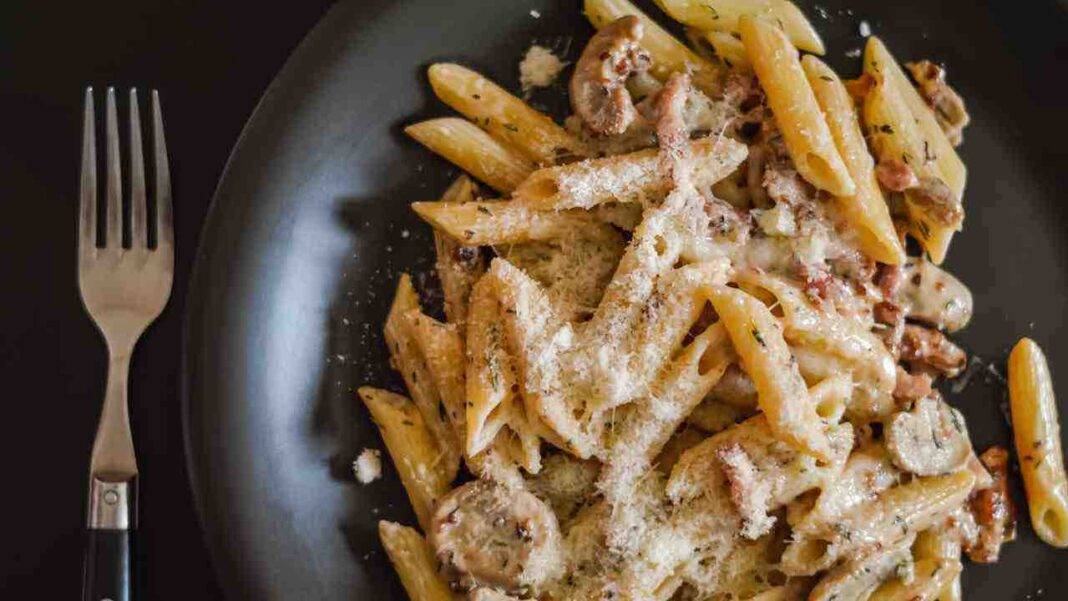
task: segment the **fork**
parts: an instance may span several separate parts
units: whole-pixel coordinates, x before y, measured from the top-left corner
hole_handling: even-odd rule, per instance
[[[138,472],[128,416],[127,383],[131,353],[144,330],[160,313],[169,299],[172,284],[174,256],[173,221],[169,172],[158,92],[152,91],[153,156],[155,165],[156,247],[149,246],[149,229],[140,119],[136,89],[129,91],[130,247],[123,247],[122,187],[115,88],[107,88],[105,117],[106,177],[104,238],[97,242],[97,166],[93,91],[90,86],[85,92],[79,214],[77,240],[78,281],[82,302],[105,340],[109,354],[109,369],[105,397],[91,456],[87,511],[88,534],[83,585],[83,601],[127,601],[132,597],[130,534],[136,527],[136,483]]]

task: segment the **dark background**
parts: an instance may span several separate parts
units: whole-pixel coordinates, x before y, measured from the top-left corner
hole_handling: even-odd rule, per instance
[[[146,599],[221,599],[195,514],[183,450],[179,397],[181,314],[197,236],[218,179],[242,127],[277,70],[331,2],[324,0],[284,2],[201,0],[118,0],[67,2],[1,0],[0,11],[0,253],[0,461],[0,599],[77,599],[80,593],[85,486],[89,455],[104,388],[107,355],[100,337],[82,309],[76,288],[74,234],[83,87],[160,89],[173,178],[178,251],[174,289],[169,306],[141,340],[130,370],[130,399],[134,436],[141,475],[140,529],[136,537],[140,587]]]

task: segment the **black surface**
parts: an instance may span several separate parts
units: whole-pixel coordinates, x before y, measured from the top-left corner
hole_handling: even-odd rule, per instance
[[[106,361],[104,345],[82,308],[76,292],[74,250],[83,88],[86,84],[159,87],[163,100],[176,204],[177,267],[173,298],[158,322],[146,332],[133,359],[130,387],[133,427],[140,468],[140,525],[133,547],[142,600],[221,599],[194,511],[182,445],[179,395],[180,322],[197,235],[219,176],[246,119],[283,62],[328,6],[327,0],[280,3],[245,0],[104,0],[92,2],[4,1],[0,2],[0,223],[0,454],[0,522],[0,599],[70,600],[80,598],[85,537],[85,497],[89,453],[104,390]]]
[[[403,598],[373,533],[377,518],[414,522],[392,467],[381,482],[362,487],[352,480],[348,464],[363,446],[382,447],[353,391],[359,384],[398,385],[388,367],[379,331],[399,270],[412,270],[423,285],[430,268],[430,232],[406,207],[408,202],[437,196],[454,172],[401,134],[404,123],[448,112],[430,97],[423,70],[432,61],[455,58],[516,89],[516,62],[533,39],[557,48],[573,61],[590,32],[574,1],[440,3],[429,0],[346,3],[335,8],[289,62],[249,126],[222,183],[206,231],[189,306],[188,361],[191,460],[211,542],[228,587],[244,597],[259,599]],[[954,243],[948,265],[974,290],[977,310],[972,324],[958,339],[981,360],[964,391],[951,398],[967,415],[977,447],[1009,441],[1002,412],[1004,359],[1013,340],[1029,334],[1048,350],[1061,398],[1068,399],[1068,349],[1060,347],[1068,289],[1063,187],[1064,136],[1065,13],[1053,2],[853,2],[854,16],[840,0],[823,2],[826,18],[802,3],[828,41],[830,62],[847,74],[857,72],[859,61],[844,54],[862,44],[856,28],[864,18],[903,60],[929,56],[945,62],[974,115],[962,153],[970,169],[965,230]],[[1023,519],[1020,541],[1006,547],[999,567],[968,566],[964,580],[969,599],[1025,599],[1041,590],[1053,598],[1064,595],[1068,556],[1038,544]],[[535,105],[559,92],[535,96]]]
[[[113,601],[131,601],[132,597],[130,550],[130,538],[132,533],[126,530],[98,529],[87,531],[87,539],[82,594],[82,601],[98,601],[109,598]]]

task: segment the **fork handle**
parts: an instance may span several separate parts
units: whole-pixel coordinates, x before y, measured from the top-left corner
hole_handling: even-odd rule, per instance
[[[131,601],[131,593],[130,531],[117,529],[89,529],[86,554],[82,601]]]
[[[132,597],[130,538],[131,529],[136,524],[136,478],[122,479],[117,480],[92,476],[90,480],[87,543],[84,562],[83,601],[130,601]]]

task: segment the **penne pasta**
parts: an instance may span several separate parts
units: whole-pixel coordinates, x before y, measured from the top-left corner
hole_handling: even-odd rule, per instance
[[[815,586],[808,597],[808,601],[864,601],[886,580],[893,576],[899,566],[908,564],[912,560],[909,548],[916,535],[912,535],[888,547],[858,558],[848,558],[842,563],[828,571]]]
[[[451,63],[438,63],[431,66],[428,71],[430,83],[438,98],[485,130],[498,141],[521,152],[530,160],[540,165],[550,165],[588,155],[583,144],[547,116],[537,111],[493,82],[470,69]]]
[[[370,412],[396,468],[420,525],[424,528],[428,526],[434,502],[448,492],[452,481],[448,474],[439,469],[441,454],[413,403],[405,397],[383,390],[364,386],[357,391]]]
[[[866,45],[864,55],[865,62],[874,62],[878,64],[894,87],[898,90],[917,123],[923,140],[928,143],[933,159],[947,184],[959,198],[963,198],[967,175],[965,165],[938,123],[930,107],[917,91],[896,60],[878,37],[870,36]]]
[[[743,367],[753,381],[758,392],[758,403],[776,436],[789,443],[801,452],[813,455],[822,460],[829,461],[833,453],[818,414],[783,336],[780,325],[761,301],[741,291],[726,287],[717,287],[711,295],[711,301],[725,326]]]
[[[700,36],[711,45],[717,57],[729,66],[751,69],[752,67],[742,42],[734,34],[722,31],[703,31]]]
[[[801,66],[797,51],[781,31],[767,22],[744,15],[739,22],[739,31],[749,59],[765,92],[777,125],[783,136],[788,152],[798,171],[808,182],[837,196],[850,196],[856,192],[856,188],[834,142],[827,124]]]
[[[962,566],[959,560],[920,559],[914,563],[912,579],[895,578],[877,589],[868,599],[872,601],[913,601],[919,599],[934,599],[944,588],[952,583],[961,574]]]
[[[441,454],[439,469],[443,470],[447,480],[454,479],[459,468],[460,456],[460,443],[451,425],[442,415],[440,392],[433,386],[424,355],[420,354],[410,327],[410,316],[420,312],[417,296],[408,274],[402,274],[384,328],[384,335],[391,354],[394,367],[401,375],[416,407],[437,444]]]
[[[542,240],[577,237],[615,242],[619,240],[619,234],[609,225],[599,221],[585,211],[562,211],[542,210],[520,201],[489,202],[481,201],[462,203],[437,201],[412,203],[411,207],[418,215],[438,230],[448,235],[458,243],[467,246],[499,245]]]
[[[1068,547],[1068,487],[1060,438],[1060,426],[1052,382],[1044,353],[1034,341],[1024,338],[1012,349],[1008,364],[1008,375],[1012,423],[1020,470],[1026,493],[1033,529],[1042,540],[1055,547]]]
[[[905,252],[892,221],[888,208],[875,176],[874,163],[869,153],[853,102],[838,76],[824,63],[813,56],[805,56],[802,63],[808,81],[823,112],[836,146],[856,187],[854,195],[836,197],[836,204],[850,230],[855,233],[861,249],[872,258],[884,263],[896,265],[905,262]]]
[[[458,118],[437,118],[406,126],[404,131],[415,140],[459,167],[480,181],[503,193],[510,192],[533,171],[534,165],[523,156],[500,143],[484,131],[466,120]]]
[[[940,525],[928,529],[920,533],[917,537],[913,548],[913,552],[916,559],[930,559],[951,562],[960,560],[962,546],[960,534],[947,525]],[[956,577],[950,580],[942,590],[933,599],[937,601],[961,601],[963,597],[959,572]]]
[[[587,160],[562,166],[545,168],[535,172],[515,190],[513,198],[535,208],[558,210],[576,208],[591,208],[608,202],[639,203],[648,206],[660,201],[671,188],[671,181],[664,176],[657,149],[646,149],[623,155]],[[733,172],[747,156],[746,146],[724,137],[707,137],[690,143],[689,151],[693,158],[693,184],[699,188],[710,186]]]
[[[643,35],[640,44],[650,55],[652,59],[651,73],[663,82],[674,72],[689,72],[695,87],[711,96],[717,95],[723,74],[715,64],[702,58],[676,39],[669,33],[628,0],[584,0],[584,12],[594,27],[599,29],[623,16],[632,15],[640,19],[643,29]]]
[[[822,55],[825,51],[824,44],[812,25],[796,5],[786,0],[656,0],[657,4],[670,16],[683,24],[707,31],[739,33],[741,16],[759,17],[776,24],[784,33],[793,45],[802,50]]]
[[[396,523],[383,520],[379,522],[379,537],[411,601],[456,601],[456,598],[443,578],[437,573],[436,566],[437,562],[423,536],[413,529]]]

